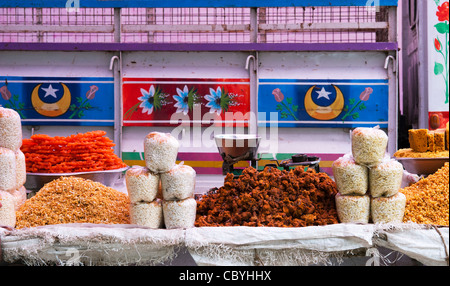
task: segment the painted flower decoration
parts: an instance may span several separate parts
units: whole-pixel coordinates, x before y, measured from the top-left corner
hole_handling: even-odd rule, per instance
[[[154,101],[155,89],[153,85],[149,88],[149,91],[146,91],[146,90],[142,88],[140,89],[142,96],[137,99],[142,102],[139,106],[140,107],[144,110],[141,112],[145,114],[146,113],[149,115],[153,112],[154,108]]]
[[[93,99],[94,99],[95,95],[96,91],[97,92],[99,88],[97,86],[93,85],[89,87],[91,88],[86,92],[86,98],[90,100]]]
[[[185,85],[183,90],[182,90],[178,88],[176,89],[178,95],[174,95],[173,98],[176,102],[174,106],[175,107],[177,108],[177,113],[182,113],[186,115],[188,113],[189,109],[189,91],[187,86]]]
[[[435,37],[434,43],[435,49],[438,51],[440,51],[442,47],[441,48],[441,44],[440,41],[436,38]]]
[[[0,87],[0,93],[3,99],[5,100],[9,100],[11,97],[11,92],[8,90],[7,85]]]
[[[272,93],[274,96],[276,101],[278,102],[282,102],[284,98],[284,95],[279,88],[277,88],[273,90]]]
[[[373,89],[370,87],[366,87],[364,91],[360,94],[360,100],[363,101],[368,101],[370,97],[371,93],[372,95]]]
[[[436,17],[437,15],[438,19],[440,22],[449,21],[449,2],[447,1],[442,4],[443,5],[438,6],[438,10],[436,13]]]
[[[224,100],[222,95],[222,91],[220,87],[218,87],[217,90],[210,88],[210,94],[206,95],[205,94],[205,98],[208,102],[205,106],[210,108],[210,113],[217,113],[217,115],[221,115],[222,109],[224,102],[221,102]]]

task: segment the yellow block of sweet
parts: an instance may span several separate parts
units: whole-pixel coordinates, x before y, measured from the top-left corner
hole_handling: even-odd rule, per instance
[[[445,149],[445,132],[440,131],[436,131],[434,135],[435,145],[435,151],[437,152],[446,150]]]
[[[427,135],[427,139],[428,149],[427,151],[431,152],[435,152],[435,143],[434,132],[429,132]]]
[[[428,149],[428,130],[426,129],[410,129],[408,131],[410,147],[414,150],[412,151],[421,152],[426,152]]]

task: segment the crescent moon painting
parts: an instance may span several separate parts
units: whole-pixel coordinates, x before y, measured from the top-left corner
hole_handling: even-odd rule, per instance
[[[329,96],[332,92],[327,91],[324,86],[320,91],[316,91],[317,95],[317,99],[324,98],[323,100],[327,99],[332,102],[328,105],[320,105],[315,102],[312,97],[312,93],[317,89],[315,85],[309,88],[305,96],[304,103],[306,112],[313,118],[319,120],[330,120],[334,119],[339,116],[342,111],[344,107],[344,98],[343,94],[340,89],[336,85],[331,85],[334,87],[336,94],[334,101],[331,100]]]
[[[70,91],[66,85],[62,83],[59,84],[63,87],[63,93],[62,97],[58,99],[57,92],[59,89],[52,86],[52,84],[49,84],[48,87],[44,87],[43,84],[38,84],[33,90],[31,96],[31,100],[33,108],[40,114],[47,117],[55,117],[60,116],[67,112],[70,106],[71,102],[71,95]],[[40,89],[46,93],[42,98],[48,102],[44,102],[41,98],[39,94]]]

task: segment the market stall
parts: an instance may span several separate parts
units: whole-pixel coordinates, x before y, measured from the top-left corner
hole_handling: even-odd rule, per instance
[[[0,33],[0,165],[0,262],[7,264],[44,265],[159,265],[175,261],[180,251],[186,251],[196,265],[301,265],[340,264],[344,258],[359,256],[371,257],[371,266],[380,257],[378,247],[399,252],[425,265],[448,265],[448,123],[437,130],[410,129],[409,148],[398,148],[398,126],[397,1],[385,0],[374,6],[363,1],[341,1],[338,7],[326,1],[263,1],[256,6],[246,1],[210,2],[98,1],[33,3],[28,5],[17,1],[0,2],[0,21],[6,26]],[[427,208],[419,206],[425,199]]]

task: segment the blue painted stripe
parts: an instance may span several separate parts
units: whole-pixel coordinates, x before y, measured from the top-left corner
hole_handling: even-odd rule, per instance
[[[122,0],[54,0],[0,0],[0,7],[31,7],[42,8],[46,7],[65,8],[67,2],[73,7],[75,3],[79,3],[80,8],[135,8],[139,7],[148,8],[156,7],[167,8],[202,7],[290,7],[297,6],[301,7],[314,6],[375,6],[398,6],[398,0],[342,0],[338,1],[324,0],[257,0],[198,0],[194,1],[190,0],[136,0],[132,1]]]

